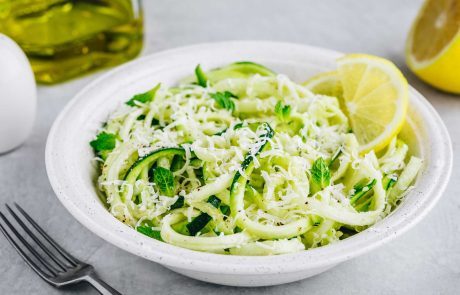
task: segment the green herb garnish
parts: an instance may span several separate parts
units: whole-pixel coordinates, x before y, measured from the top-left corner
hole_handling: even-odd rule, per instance
[[[116,135],[110,133],[102,132],[97,135],[96,139],[90,142],[90,146],[97,152],[108,151],[110,151],[114,149],[116,145]]]
[[[174,178],[172,172],[168,169],[161,167],[157,167],[154,171],[154,182],[159,188],[160,192],[167,196],[171,197],[174,196],[175,191]]]
[[[157,91],[160,89],[161,85],[160,83],[155,86],[155,87],[148,91],[144,93],[134,95],[130,100],[126,102],[126,104],[133,107],[137,106],[137,103],[142,103],[144,104],[153,100]]]
[[[311,172],[312,186],[312,190],[315,192],[319,191],[323,189],[329,185],[330,183],[331,176],[329,168],[324,159],[320,157],[314,162],[312,167],[310,171]]]
[[[224,109],[232,111],[235,109],[235,105],[232,99],[233,98],[238,98],[234,94],[228,91],[223,92],[209,93],[210,97],[214,99],[220,108],[224,108]]]

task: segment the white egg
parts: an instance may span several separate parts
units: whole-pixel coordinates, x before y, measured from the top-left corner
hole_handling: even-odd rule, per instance
[[[36,85],[31,67],[24,53],[17,44],[5,35],[0,34],[0,153],[11,150],[20,145],[26,140],[32,130],[35,120],[37,100]]]

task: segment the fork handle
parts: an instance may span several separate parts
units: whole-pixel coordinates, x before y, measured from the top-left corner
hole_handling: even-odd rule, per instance
[[[116,290],[106,283],[95,274],[93,273],[85,277],[85,281],[86,281],[94,287],[100,294],[105,295],[122,295],[121,293]]]

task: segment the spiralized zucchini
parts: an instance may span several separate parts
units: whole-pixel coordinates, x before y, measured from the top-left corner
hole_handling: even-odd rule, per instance
[[[101,161],[99,183],[110,211],[115,217],[144,234],[174,245],[194,250],[236,255],[272,255],[294,252],[330,244],[371,226],[390,212],[407,192],[422,166],[422,160],[409,155],[408,146],[399,138],[395,138],[382,153],[358,154],[359,144],[336,97],[317,95],[283,75],[279,75],[260,65],[248,62],[240,62],[206,73],[198,65],[195,77],[185,78],[185,82],[174,88],[157,85],[147,92],[136,95],[112,113],[97,137],[91,143]]]

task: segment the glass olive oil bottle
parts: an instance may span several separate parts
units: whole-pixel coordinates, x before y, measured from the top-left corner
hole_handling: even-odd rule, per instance
[[[0,31],[15,40],[27,54],[31,63],[37,81],[43,83],[54,83],[68,79],[97,68],[119,64],[135,57],[141,50],[143,36],[141,0],[0,0]]]

